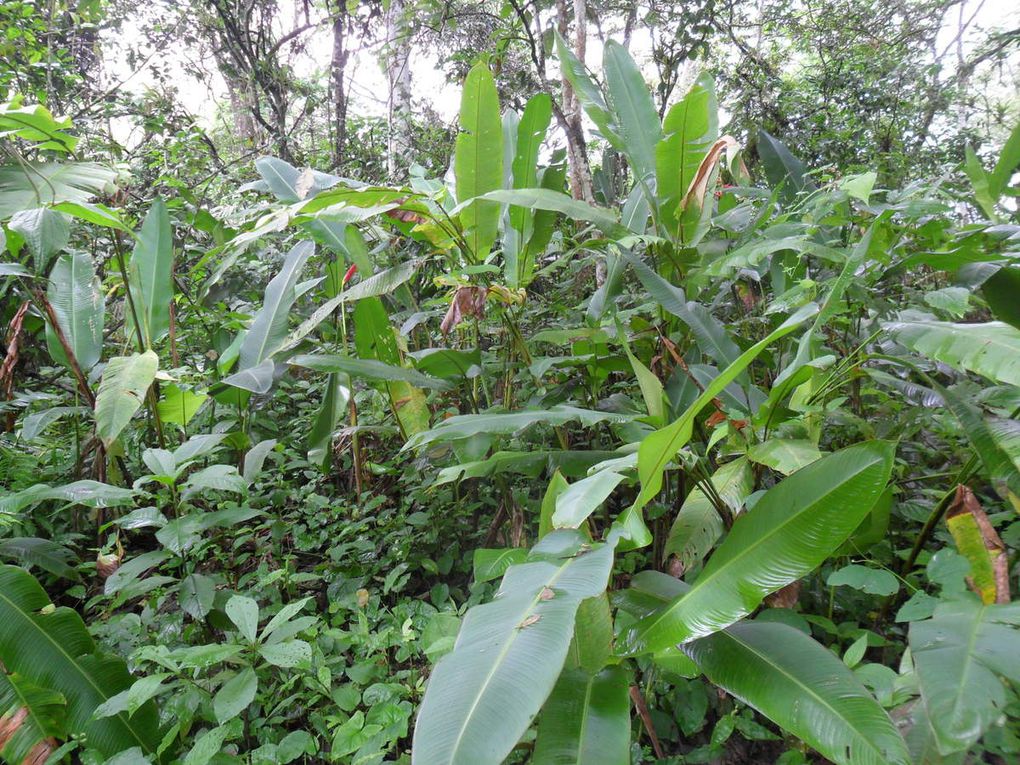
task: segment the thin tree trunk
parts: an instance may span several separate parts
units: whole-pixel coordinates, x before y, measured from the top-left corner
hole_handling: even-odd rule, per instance
[[[391,0],[387,15],[387,36],[386,69],[389,88],[387,170],[389,177],[394,180],[402,180],[406,173],[411,145],[411,74],[409,66],[410,38],[408,33],[406,0]]]
[[[562,110],[564,117],[564,128],[567,135],[569,168],[569,182],[572,198],[594,203],[590,166],[588,162],[582,124],[582,116],[580,103],[569,81],[563,76],[562,83]],[[580,62],[584,64],[587,34],[586,9],[586,0],[574,0],[573,7],[575,25],[574,52]],[[557,0],[557,25],[560,34],[566,41],[569,27],[569,13],[566,0]]]
[[[345,73],[349,52],[346,46],[348,19],[346,0],[338,0],[336,14],[333,20],[333,44],[330,69],[334,125],[333,136],[333,151],[332,164],[334,168],[339,168],[344,159],[346,138],[347,94],[346,90]]]

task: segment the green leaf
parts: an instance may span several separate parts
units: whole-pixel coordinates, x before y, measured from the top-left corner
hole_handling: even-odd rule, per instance
[[[1020,266],[1003,266],[982,284],[982,294],[995,317],[1020,331]]]
[[[791,154],[787,147],[764,130],[759,130],[757,141],[757,150],[762,162],[769,184],[774,188],[782,186],[781,198],[785,204],[793,204],[800,193],[815,190],[816,186],[807,174],[807,169],[803,162]]]
[[[903,321],[884,323],[883,327],[899,342],[918,353],[961,370],[977,373],[994,381],[1020,386],[1020,330],[1002,322],[966,324],[930,321]]]
[[[551,478],[543,498],[540,510],[540,516],[538,538],[542,539],[554,529],[552,519],[559,495],[569,487],[568,482],[559,469],[556,469]]]
[[[21,163],[0,167],[0,222],[23,210],[38,208],[65,201],[84,202],[112,187],[117,174],[114,169],[95,163]]]
[[[129,277],[134,305],[134,312],[139,322],[146,347],[150,348],[168,332],[170,325],[171,302],[173,298],[173,242],[169,216],[165,203],[157,198],[152,204],[139,232],[130,263]],[[132,316],[130,310],[126,314]]]
[[[266,645],[259,648],[259,653],[268,663],[281,668],[307,667],[311,666],[312,653],[311,646],[303,640],[290,640],[285,642]]]
[[[753,445],[747,449],[747,458],[753,462],[764,465],[785,475],[790,474],[821,458],[822,454],[818,448],[812,441],[796,439],[773,438],[763,442]]]
[[[718,135],[718,121],[714,82],[710,75],[703,74],[682,100],[674,104],[666,114],[663,124],[664,138],[655,146],[657,193],[662,224],[675,239],[682,239],[679,227],[681,202],[690,187],[698,169]]]
[[[471,69],[464,84],[460,114],[460,132],[457,137],[454,161],[457,199],[462,202],[473,200],[460,211],[460,219],[470,251],[465,257],[480,260],[487,256],[496,237],[500,213],[500,207],[492,202],[474,199],[503,186],[503,139],[498,96],[494,80],[486,63],[480,62]]]
[[[95,412],[97,434],[107,447],[111,445],[141,406],[147,391],[155,378],[158,367],[158,356],[150,349],[144,353],[112,358],[105,367],[96,397]]]
[[[714,683],[760,712],[838,765],[908,765],[910,759],[903,740],[888,715],[848,668],[827,649],[795,628],[776,622],[742,622],[713,635],[686,644],[682,649]]]
[[[575,420],[588,427],[603,422],[623,422],[629,420],[630,416],[576,408],[565,405],[557,405],[544,410],[522,410],[504,413],[495,412],[475,415],[458,415],[442,421],[430,430],[416,435],[405,444],[404,450],[416,448],[432,443],[468,438],[480,434],[503,434],[517,432],[539,423],[558,426]]]
[[[215,582],[209,577],[201,574],[193,573],[182,579],[178,593],[179,602],[183,611],[197,620],[204,619],[212,608],[215,595]]]
[[[874,441],[853,446],[827,456],[787,478],[764,494],[751,513],[741,514],[688,593],[634,625],[624,640],[627,654],[653,653],[717,631],[756,609],[765,596],[809,573],[828,557],[858,526],[884,491],[891,472],[895,448],[892,443]]]
[[[286,337],[289,313],[296,299],[295,287],[306,262],[316,249],[312,242],[304,241],[299,243],[288,252],[280,271],[269,283],[266,288],[262,307],[255,316],[240,347],[237,368],[242,371],[257,367],[272,356],[284,343]]]
[[[552,112],[552,103],[549,94],[541,93],[528,100],[517,129],[517,139],[511,167],[511,189],[533,188],[539,185],[537,165],[540,150],[550,123]],[[504,272],[507,286],[513,289],[522,286],[534,271],[534,253],[526,247],[533,230],[534,214],[524,207],[510,207],[508,233],[512,232],[504,246]]]
[[[1008,695],[1000,676],[1020,684],[1020,664],[1016,660],[1016,647],[1020,638],[1020,602],[1003,605],[984,605],[974,598],[965,595],[964,599],[940,602],[930,620],[911,622],[909,640],[921,693],[940,752],[946,754],[969,749],[1000,715],[1007,702]]]
[[[213,698],[213,706],[216,719],[221,725],[236,717],[251,705],[255,697],[258,686],[258,678],[253,668],[247,667],[236,674],[221,686]]]
[[[1001,496],[1006,496],[1007,488],[1020,497],[1020,465],[1015,458],[1019,452],[1009,453],[1008,444],[1017,443],[1011,422],[984,417],[979,408],[952,389],[947,389],[934,382],[934,388],[941,396],[946,406],[961,424],[964,434],[983,464],[991,481]]]
[[[609,104],[616,129],[624,146],[623,150],[629,160],[638,183],[649,188],[654,187],[655,171],[655,149],[662,137],[660,122],[650,91],[639,69],[624,46],[610,39],[604,47],[603,65]],[[648,200],[653,206],[657,203],[653,197]]]
[[[620,222],[617,214],[613,211],[588,204],[580,200],[576,200],[561,192],[544,188],[526,188],[520,189],[491,191],[482,195],[482,199],[530,209],[551,211],[561,213],[574,220],[593,223],[608,236],[613,237],[625,236],[630,232]]]
[[[257,603],[252,599],[245,596],[235,595],[226,603],[225,610],[228,617],[238,629],[242,636],[250,643],[254,643],[256,639],[259,617],[259,609]]]
[[[130,504],[136,495],[136,491],[90,480],[82,480],[68,484],[54,487],[44,484],[36,484],[19,492],[0,497],[0,513],[14,514],[27,507],[49,500],[59,500],[73,504],[78,504],[90,507],[111,507]]]
[[[313,421],[307,442],[308,456],[309,461],[319,466],[326,473],[332,458],[332,436],[338,424],[345,413],[350,399],[350,389],[343,384],[341,375],[334,372],[327,377],[322,404]]]
[[[1014,173],[1020,165],[1020,122],[1017,122],[1002,149],[995,166],[989,176],[988,184],[991,193],[997,200],[1006,191]]]
[[[886,570],[855,564],[850,564],[835,571],[828,576],[826,583],[829,587],[846,586],[873,595],[889,596],[895,594],[899,589],[899,583],[894,574]]]
[[[560,66],[564,76],[570,84],[581,105],[604,139],[617,149],[623,151],[623,141],[614,128],[608,106],[601,91],[591,78],[584,65],[574,54],[556,29],[554,33]]]
[[[35,272],[39,275],[45,274],[51,258],[67,246],[70,236],[70,226],[66,216],[47,208],[20,211],[13,216],[8,224],[8,228],[21,236],[24,240],[34,258]]]
[[[412,763],[424,765],[499,765],[531,724],[555,684],[566,657],[580,600],[603,593],[612,566],[613,548],[608,544],[589,551],[583,535],[570,531],[555,531],[538,543],[526,563],[509,568],[494,602],[471,608],[464,620],[454,650],[442,658],[433,671],[418,716],[413,738]]]
[[[46,594],[33,577],[17,566],[0,566],[0,660],[7,672],[17,674],[35,686],[60,693],[66,701],[68,732],[87,736],[90,746],[109,756],[138,745],[147,753],[154,753],[158,739],[158,725],[155,707],[150,703],[142,706],[132,717],[122,714],[107,718],[93,719],[94,710],[134,682],[123,661],[99,654],[80,616],[67,607],[53,608]]]
[[[448,390],[454,386],[445,380],[426,375],[413,369],[394,365],[371,359],[334,355],[309,354],[296,356],[289,360],[289,364],[321,372],[344,373],[354,378],[380,382],[406,382],[421,388]]]
[[[723,522],[716,507],[700,487],[694,487],[684,501],[671,527],[664,551],[666,555],[677,554],[684,570],[688,570],[704,559],[724,531]],[[716,492],[734,514],[743,506],[743,502],[753,489],[754,476],[747,458],[739,458],[721,466],[712,476],[711,480]]]
[[[122,231],[133,235],[131,229],[121,218],[118,212],[104,205],[98,203],[76,202],[63,202],[53,206],[52,209],[93,224]]]
[[[409,353],[419,371],[429,376],[453,380],[472,379],[481,374],[482,363],[480,350],[476,349],[469,351],[444,348],[429,348]]]
[[[186,426],[198,412],[209,397],[206,393],[181,388],[173,383],[162,388],[161,400],[157,404],[157,411],[163,423],[173,423]]]
[[[103,344],[104,304],[101,286],[90,256],[82,251],[61,254],[52,269],[47,294],[59,327],[77,362],[84,372],[88,372],[100,360]],[[53,328],[47,322],[46,331],[47,344],[51,357],[58,363],[70,366],[65,352]]]
[[[51,540],[33,537],[11,537],[0,541],[0,556],[12,558],[27,567],[36,566],[56,576],[72,580],[78,579],[78,574],[70,564],[76,562],[75,554],[66,547]]]
[[[594,676],[582,669],[567,669],[561,675],[540,716],[534,755],[531,761],[534,765],[559,765],[563,763],[583,763],[587,765],[617,765],[630,761],[630,719],[629,674],[622,666],[608,667]]]
[[[991,176],[985,170],[971,146],[968,143],[965,147],[965,156],[964,169],[972,185],[975,200],[982,211],[989,219],[994,220],[998,218],[995,208],[997,196],[993,194],[990,187],[991,183]]]
[[[601,470],[567,487],[556,498],[555,511],[552,517],[552,523],[555,528],[579,528],[587,519],[612,493],[619,484],[624,480],[624,476],[610,470]]]
[[[528,556],[528,551],[524,548],[502,548],[496,549],[476,548],[473,553],[473,577],[476,582],[485,582],[502,577],[510,566],[524,563]]]

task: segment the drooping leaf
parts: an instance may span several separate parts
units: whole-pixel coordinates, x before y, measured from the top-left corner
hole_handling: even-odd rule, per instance
[[[503,186],[503,139],[497,90],[488,65],[483,62],[475,65],[470,71],[464,85],[460,113],[460,133],[457,138],[454,162],[457,199],[463,202],[474,199],[460,211],[460,218],[470,251],[464,256],[480,260],[488,255],[496,236],[500,212],[499,204],[476,198]]]
[[[115,440],[141,406],[147,391],[154,379],[158,368],[158,356],[150,349],[143,353],[124,357],[114,357],[106,364],[96,397],[95,412],[97,434],[108,447]]]
[[[22,237],[34,259],[35,271],[38,275],[44,275],[52,258],[67,246],[70,236],[70,226],[66,216],[47,207],[20,211],[11,217],[7,227]]]
[[[74,553],[66,547],[51,540],[34,537],[11,537],[0,541],[0,556],[13,559],[25,566],[36,566],[56,576],[72,580],[78,579],[77,573],[70,564],[77,562]]]
[[[350,396],[350,390],[344,383],[344,378],[338,373],[333,372],[328,375],[325,385],[325,393],[322,404],[314,419],[307,441],[308,460],[327,472],[332,454],[332,437],[337,425],[346,411]]]
[[[994,381],[1020,386],[1020,330],[1002,322],[991,322],[976,324],[966,324],[930,321],[902,321],[882,324],[884,328],[899,342],[916,352],[959,369],[980,374]]]
[[[427,375],[410,368],[385,363],[377,360],[334,355],[307,354],[296,356],[289,360],[289,364],[321,372],[342,373],[358,378],[373,381],[393,382],[401,381],[423,388],[447,390],[453,386],[445,380]]]
[[[807,169],[803,162],[790,153],[787,147],[764,130],[759,130],[757,141],[757,151],[762,161],[769,184],[773,187],[782,186],[781,198],[788,204],[794,202],[799,194],[806,191],[813,191],[816,187],[807,174]]]
[[[14,514],[27,507],[49,500],[59,500],[74,504],[79,504],[90,507],[111,507],[129,504],[137,493],[132,490],[90,480],[82,480],[68,484],[54,487],[44,484],[37,484],[18,492],[0,497],[0,513]]]
[[[286,337],[289,314],[296,298],[295,287],[305,264],[314,251],[314,243],[303,241],[294,246],[287,254],[280,271],[267,285],[262,306],[254,318],[240,347],[238,362],[239,372],[257,367],[268,359],[281,347]]]
[[[52,306],[57,323],[79,366],[86,372],[98,363],[101,355],[103,343],[104,304],[102,291],[91,257],[84,251],[61,254],[50,273],[47,298]],[[47,345],[51,356],[57,363],[68,365],[66,354],[53,329],[47,323],[46,332]]]
[[[816,445],[810,440],[797,439],[774,438],[751,446],[747,452],[747,457],[753,462],[764,465],[783,474],[788,475],[821,458],[822,454]]]
[[[804,468],[773,487],[757,503],[752,512],[740,515],[728,535],[712,556],[688,593],[634,625],[625,638],[627,653],[653,653],[717,631],[753,611],[768,594],[804,576],[826,559],[857,527],[880,497],[890,476],[895,448],[892,443],[875,441],[856,445],[829,455]]]
[[[982,294],[996,318],[1020,330],[1020,266],[1003,266],[982,283]]]
[[[442,421],[433,428],[410,439],[405,445],[404,450],[420,447],[430,443],[468,438],[481,433],[496,434],[513,433],[539,423],[557,426],[572,421],[578,421],[583,425],[590,426],[603,422],[621,422],[629,420],[631,416],[581,409],[565,405],[557,405],[544,410],[519,410],[514,412],[471,415],[458,415]]]
[[[612,493],[619,484],[624,480],[624,476],[610,470],[601,470],[569,486],[557,496],[555,511],[552,517],[552,523],[555,528],[579,528],[587,519]]]
[[[38,208],[65,201],[84,202],[112,187],[117,174],[113,169],[96,163],[77,162],[61,163],[23,163],[0,166],[0,221],[6,220],[19,211]]]
[[[495,190],[484,194],[483,199],[536,210],[546,210],[561,213],[574,220],[593,223],[609,236],[624,236],[629,232],[619,221],[617,214],[613,211],[591,205],[581,200],[575,200],[564,193],[546,188],[525,188],[527,189]]]
[[[414,730],[412,762],[424,765],[499,765],[523,735],[549,695],[562,668],[572,636],[576,612],[580,601],[604,591],[612,564],[613,550],[609,544],[586,552],[584,536],[572,531],[551,532],[533,549],[528,562],[509,568],[494,602],[472,608],[464,619],[454,650],[442,658],[432,672]]]
[[[976,598],[964,596],[961,600],[943,601],[938,604],[931,619],[910,623],[909,640],[921,693],[940,752],[947,754],[965,750],[975,743],[1000,714],[1006,703],[1007,693],[1000,676],[1020,684],[1020,664],[1016,660],[1016,647],[1020,638],[1020,602],[1004,605],[984,605]]]
[[[956,494],[945,515],[945,520],[958,550],[967,560],[970,565],[968,583],[985,604],[1010,602],[1010,591],[1007,553],[1003,543],[971,489],[963,485],[958,485]]]

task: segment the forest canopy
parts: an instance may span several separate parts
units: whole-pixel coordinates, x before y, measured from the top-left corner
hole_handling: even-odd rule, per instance
[[[9,765],[532,764],[1007,765],[1020,757],[1020,10],[997,0],[175,0],[6,0],[0,9],[0,756]]]

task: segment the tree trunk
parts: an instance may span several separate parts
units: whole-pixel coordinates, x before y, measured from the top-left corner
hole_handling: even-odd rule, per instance
[[[344,158],[346,139],[346,120],[348,103],[345,79],[345,73],[349,52],[346,46],[348,26],[348,17],[346,0],[338,0],[333,23],[333,43],[330,70],[332,103],[333,107],[333,137],[332,164],[333,168],[339,168]]]
[[[569,168],[569,184],[572,197],[590,203],[594,202],[590,167],[588,162],[582,124],[582,113],[580,103],[569,81],[563,76],[562,83],[562,98],[563,126],[567,135]],[[580,62],[584,63],[586,44],[586,0],[574,0],[573,7],[575,25],[574,52]],[[569,13],[566,0],[557,0],[557,24],[560,35],[566,40],[569,26]]]
[[[411,147],[411,75],[409,64],[411,43],[407,21],[407,9],[406,0],[391,0],[386,19],[387,29],[386,69],[389,88],[388,120],[387,171],[391,180],[403,180],[406,175]]]

